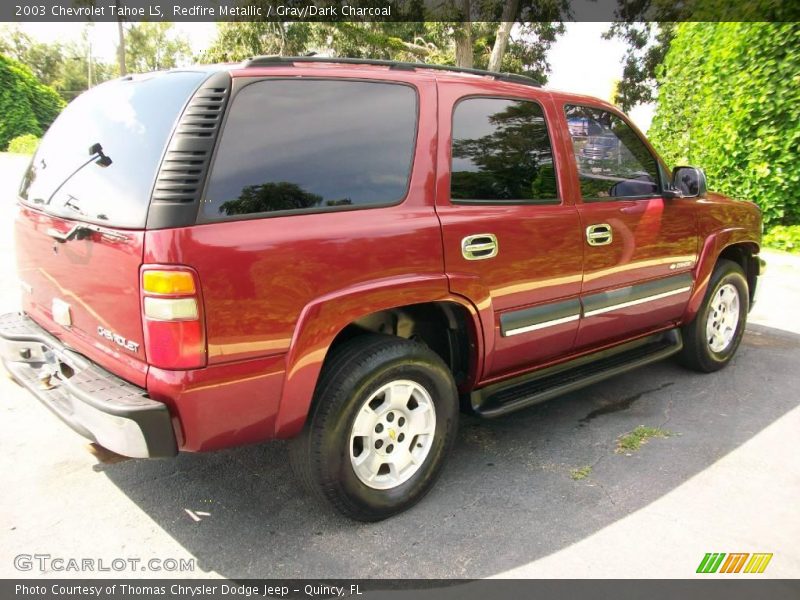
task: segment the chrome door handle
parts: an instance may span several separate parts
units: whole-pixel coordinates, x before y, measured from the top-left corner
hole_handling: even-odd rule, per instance
[[[591,246],[598,246],[611,244],[613,240],[613,232],[611,226],[605,223],[587,226],[586,231],[586,235],[587,243]]]
[[[461,248],[463,257],[468,260],[482,260],[495,257],[498,253],[498,243],[495,235],[489,233],[471,235],[463,238],[461,242]]]

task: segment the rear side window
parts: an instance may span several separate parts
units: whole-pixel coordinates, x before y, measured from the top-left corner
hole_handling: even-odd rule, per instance
[[[517,203],[558,204],[558,197],[552,149],[542,109],[537,102],[495,98],[469,98],[459,102],[455,109],[453,119],[451,182],[451,201],[455,203]]]
[[[630,126],[613,113],[600,109],[581,106],[566,106],[565,111],[579,173],[582,196],[584,200],[602,200],[610,198],[632,198],[653,196],[659,192],[659,179],[657,162],[640,138]]]
[[[208,218],[288,211],[313,211],[395,204],[406,196],[416,135],[417,97],[414,88],[398,84],[340,80],[264,80],[247,85],[235,96],[222,134],[203,205],[203,213]]]

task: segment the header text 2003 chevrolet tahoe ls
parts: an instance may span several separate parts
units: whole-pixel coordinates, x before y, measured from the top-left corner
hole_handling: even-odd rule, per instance
[[[703,172],[686,166],[670,170],[623,114],[600,100],[541,89],[524,77],[410,64],[337,59],[260,57],[241,65],[193,68],[113,80],[72,101],[46,134],[21,184],[15,230],[24,313],[0,317],[0,343],[4,365],[14,377],[78,432],[117,453],[137,457],[161,457],[292,437],[291,459],[304,482],[348,516],[375,521],[412,506],[431,488],[452,445],[460,408],[487,417],[502,415],[672,354],[692,369],[709,372],[727,365],[739,345],[759,274],[760,213],[754,205],[707,192]]]

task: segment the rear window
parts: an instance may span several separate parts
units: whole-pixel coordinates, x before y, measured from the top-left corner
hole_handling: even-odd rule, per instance
[[[406,196],[416,133],[417,97],[414,89],[402,84],[339,80],[264,80],[246,85],[234,98],[222,135],[203,203],[203,214],[211,219],[253,214],[329,210],[387,205],[401,201]]]
[[[191,95],[208,76],[208,72],[173,72],[146,75],[106,82],[81,95],[69,104],[48,130],[23,180],[20,195],[25,202],[41,207],[48,212],[62,216],[122,228],[144,228],[152,189],[163,153],[175,123]],[[112,160],[106,167],[95,163],[88,149],[99,143],[105,155]]]

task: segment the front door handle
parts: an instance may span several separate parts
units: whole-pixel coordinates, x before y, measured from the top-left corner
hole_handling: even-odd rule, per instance
[[[462,255],[467,260],[482,260],[495,257],[498,253],[498,244],[496,236],[490,233],[471,235],[463,238],[461,243]]]
[[[586,228],[586,235],[587,243],[591,246],[599,246],[611,244],[613,240],[613,232],[611,226],[605,223],[591,225]]]

